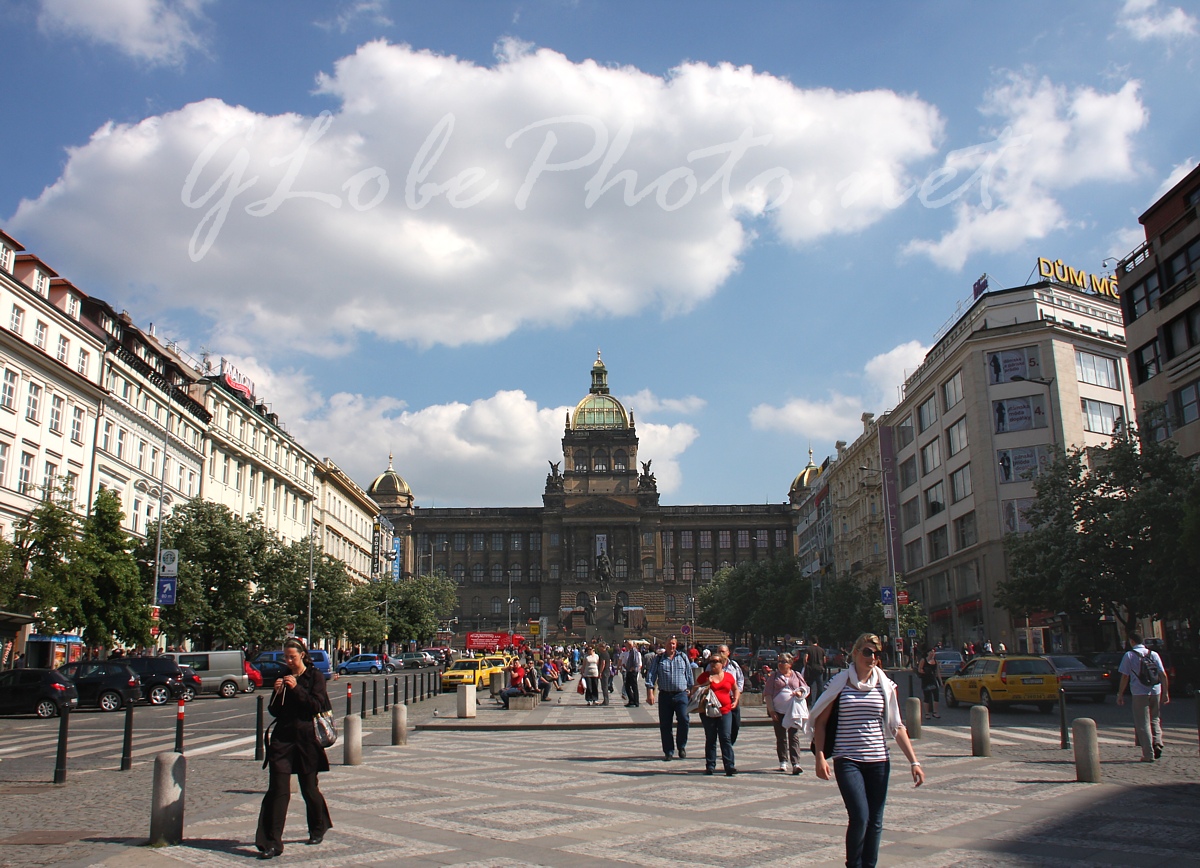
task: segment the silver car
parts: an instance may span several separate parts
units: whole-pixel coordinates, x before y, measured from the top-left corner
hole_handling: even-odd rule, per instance
[[[939,676],[944,679],[955,674],[964,665],[965,661],[961,653],[954,650],[943,649],[935,651],[935,658],[937,662]]]

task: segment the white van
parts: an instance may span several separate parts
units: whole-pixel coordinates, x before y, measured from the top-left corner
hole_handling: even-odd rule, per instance
[[[167,656],[174,658],[181,665],[189,666],[201,677],[201,693],[215,693],[226,698],[231,698],[242,692],[251,692],[253,687],[245,670],[245,655],[240,649],[236,650],[181,652],[168,652]]]

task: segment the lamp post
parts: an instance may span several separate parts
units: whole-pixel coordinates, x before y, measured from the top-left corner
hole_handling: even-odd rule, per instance
[[[882,496],[885,524],[885,548],[888,579],[895,593],[897,575],[893,558],[892,543],[892,529],[887,488],[887,477],[882,469],[875,469],[864,465],[859,468],[864,472],[880,474],[881,480]],[[895,624],[895,639],[900,640],[899,600],[898,595],[894,597],[893,608]],[[900,662],[898,642],[892,642],[897,664]]]
[[[307,627],[305,641],[310,649],[312,646],[312,612],[314,585],[314,543],[315,529],[310,527],[309,562],[309,572],[307,586],[308,595],[307,616]]]

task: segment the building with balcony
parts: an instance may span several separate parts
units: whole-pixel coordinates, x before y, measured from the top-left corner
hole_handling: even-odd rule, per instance
[[[1196,217],[1200,201],[1200,170],[1198,166],[1140,216],[1147,240],[1118,264],[1117,271],[1121,293],[1121,306],[1128,339],[1128,365],[1133,377],[1133,393],[1140,417],[1151,405],[1165,405],[1165,418],[1146,420],[1160,437],[1169,436],[1177,442],[1180,453],[1190,457],[1200,453],[1200,222]]]
[[[369,495],[328,457],[316,466],[317,504],[314,514],[315,536],[325,553],[344,562],[352,581],[362,583],[392,572],[392,560],[387,557],[392,550],[390,523],[379,524],[379,507]]]

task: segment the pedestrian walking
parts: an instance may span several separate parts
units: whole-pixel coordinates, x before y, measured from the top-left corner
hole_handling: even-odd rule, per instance
[[[688,710],[688,694],[694,683],[693,666],[687,654],[679,650],[677,638],[673,636],[668,639],[666,650],[652,659],[647,674],[647,703],[653,707],[655,700],[655,689],[659,691],[659,725],[664,761],[673,760],[677,748],[681,759],[685,758],[689,727]]]
[[[599,683],[602,694],[602,705],[610,705],[610,695],[612,691],[613,669],[613,662],[610,650],[604,641],[600,640],[597,644],[596,652],[599,659]]]
[[[587,647],[582,662],[581,676],[585,685],[585,700],[589,706],[596,704],[599,700],[600,674],[600,656],[593,648]]]
[[[284,641],[283,662],[290,672],[276,681],[268,710],[275,719],[270,731],[263,768],[270,768],[268,788],[262,803],[255,840],[260,859],[274,858],[283,852],[282,838],[290,799],[290,776],[296,774],[305,804],[310,845],[320,844],[332,823],[327,805],[318,787],[318,773],[330,769],[325,751],[317,741],[313,720],[322,712],[331,710],[324,677],[316,668],[303,642],[296,637]]]
[[[641,654],[634,640],[627,640],[627,648],[622,661],[624,684],[624,690],[627,700],[626,707],[639,707],[639,695],[638,676],[642,665]]]
[[[939,691],[942,682],[934,649],[930,648],[923,656],[918,663],[917,669],[921,684],[923,701],[925,708],[925,719],[940,718],[938,703],[940,698]]]
[[[873,868],[877,865],[890,770],[887,736],[894,738],[909,762],[914,785],[919,787],[924,781],[924,774],[900,715],[896,685],[882,672],[882,642],[875,634],[863,634],[855,642],[848,668],[830,679],[825,691],[813,707],[805,733],[812,736],[818,778],[825,780],[835,777],[849,817],[846,839],[846,868]]]
[[[826,655],[824,649],[820,646],[818,638],[814,636],[808,649],[808,655],[803,672],[803,676],[810,689],[810,696],[815,698],[820,696],[824,688],[826,672]]]
[[[745,673],[738,663],[732,659],[728,645],[722,644],[718,646],[718,651],[725,659],[724,665],[725,671],[734,676],[739,696],[745,689]],[[736,744],[740,730],[741,718],[741,709],[740,704],[735,704],[731,715],[731,731],[730,738],[731,744]]]
[[[1161,706],[1170,702],[1168,677],[1160,656],[1155,651],[1147,649],[1140,633],[1129,633],[1130,650],[1123,657],[1118,670],[1122,674],[1115,704],[1123,706],[1126,689],[1131,692],[1134,728],[1138,743],[1142,751],[1141,762],[1153,762],[1162,756],[1164,745],[1160,716]]]
[[[709,699],[703,699],[700,703],[700,714],[705,733],[705,775],[711,775],[715,772],[718,742],[725,776],[730,777],[737,774],[733,744],[731,736],[732,714],[738,703],[739,693],[735,677],[724,669],[727,659],[723,653],[710,654],[709,667],[699,675],[692,690],[693,695],[706,691],[719,702],[719,714],[711,714],[708,709]]]
[[[767,675],[763,688],[764,704],[774,729],[780,771],[788,773],[790,761],[792,775],[802,774],[800,763],[800,732],[808,718],[807,698],[809,689],[803,678],[793,669],[794,659],[790,654],[784,653],[779,656],[776,670]]]

